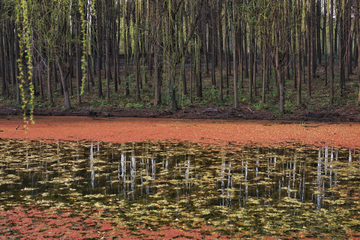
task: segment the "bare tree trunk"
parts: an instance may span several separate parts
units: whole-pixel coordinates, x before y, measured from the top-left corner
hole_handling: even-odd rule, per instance
[[[101,70],[101,66],[102,48],[101,50],[102,42],[102,37],[101,37],[103,33],[102,34],[101,15],[101,0],[98,0],[96,5],[97,7],[97,13],[96,17],[97,21],[97,59],[98,77],[98,97],[102,97],[102,87]]]
[[[296,29],[297,35],[297,42],[298,46],[297,47],[297,70],[298,72],[297,77],[298,75],[297,84],[297,105],[300,106],[301,104],[301,87],[302,81],[301,80],[302,75],[301,72],[302,52],[301,50],[302,36],[301,26],[300,23]],[[302,0],[298,0],[297,2],[299,9],[297,12],[299,14],[301,14],[302,8],[302,6],[299,6],[301,4],[300,1]],[[292,44],[296,45],[296,41]]]
[[[342,9],[338,11],[341,11],[342,13],[340,17],[340,33],[341,31],[340,38],[340,86],[341,92],[340,91],[341,98],[343,95],[344,88],[345,82],[345,58],[346,50],[344,42],[345,44],[345,33],[344,14],[345,11],[343,7]]]
[[[228,23],[229,25],[228,16],[228,1],[225,1],[225,55],[226,73],[225,77],[226,79],[226,95],[229,95],[229,75],[231,71],[229,55],[230,55],[229,40],[229,28]]]
[[[253,40],[254,34],[253,28],[254,27],[250,26],[249,47],[250,50],[249,55],[249,76],[248,80],[249,86],[248,84],[249,95],[249,99],[252,100],[252,91],[253,77],[254,71],[253,73],[254,56],[254,52],[253,48],[254,48],[253,44]]]
[[[51,66],[50,55],[50,51],[48,51],[47,58],[47,74],[48,96],[48,100],[51,105],[53,105],[54,104],[53,99],[51,84]]]
[[[157,106],[161,104],[161,83],[160,85],[161,79],[161,73],[159,63],[158,54],[159,48],[157,44],[154,47],[154,57],[155,81],[155,93],[154,106]]]
[[[103,2],[104,6],[104,15],[105,35],[105,75],[106,79],[107,99],[108,103],[110,100],[110,85],[111,75],[110,56],[110,40],[111,24],[110,19],[112,19],[111,14],[109,8],[110,7],[111,9],[111,5],[109,6],[110,2],[109,1],[105,1]]]
[[[15,61],[15,67],[16,85],[16,102],[19,106],[20,104],[20,95],[19,80],[17,76],[19,75],[18,63],[19,62]],[[17,29],[15,27],[15,54],[14,54],[16,59],[18,59],[19,53],[19,46]],[[1,42],[1,29],[0,31],[0,44]],[[1,49],[1,45],[0,47]]]
[[[360,51],[360,18],[359,14],[360,5],[360,1],[357,1],[357,6],[355,6],[356,26],[357,38],[358,58],[358,93],[358,105],[360,105]]]
[[[197,43],[195,47],[196,63],[196,74],[195,72],[196,79],[197,97],[202,98],[202,84],[201,67],[201,61],[200,54],[201,42],[199,35],[196,40],[197,40]]]
[[[4,52],[3,37],[3,28],[1,28],[0,31],[0,50],[1,64],[2,82],[2,95],[5,96],[6,94],[6,76],[5,71],[6,65],[5,67],[6,62],[5,51]]]
[[[316,5],[316,32],[317,52],[317,56],[319,63],[320,65],[322,60],[321,41],[320,37],[321,29],[321,0],[317,0]]]
[[[10,69],[11,83],[13,90],[15,85],[16,80],[15,67],[15,62],[14,47],[15,39],[14,32],[14,28],[15,30],[14,24],[9,24],[10,28],[9,35],[10,33],[9,50],[9,61]]]
[[[263,40],[261,45],[262,53],[262,102],[265,103],[266,83],[266,50],[264,41]],[[265,39],[265,37],[262,38]]]
[[[77,103],[80,104],[81,104],[81,83],[82,79],[81,60],[81,49],[79,41],[76,41],[76,45],[75,43],[76,49],[76,69],[77,95]],[[80,38],[80,28],[79,24],[81,23],[77,23],[76,26],[76,33],[78,37],[79,40]]]
[[[333,20],[334,4],[334,0],[331,0],[330,5],[331,3],[331,7],[329,19],[329,43],[330,57],[329,61],[330,73],[329,85],[330,83],[329,103],[332,105],[333,104],[334,92],[334,84],[333,86],[334,80],[334,57],[333,38]]]
[[[161,43],[159,42],[154,42],[154,62],[155,82],[155,91],[154,106],[158,106],[162,103],[161,98],[161,66],[159,56],[159,50]],[[156,35],[158,35],[162,25],[161,20],[158,16],[161,14],[159,14],[159,10],[161,3],[157,0],[156,0],[155,5],[155,13],[154,18],[155,24],[152,25],[153,29],[153,33],[154,31]]]
[[[216,43],[217,25],[216,23],[214,13],[215,15],[215,9],[213,9],[211,11],[212,25],[212,29],[211,34],[212,38],[211,45],[212,55],[211,64],[211,73],[212,85],[215,86],[216,86],[215,68],[216,62],[215,64],[215,59],[216,51],[215,53]],[[215,6],[213,7],[215,8]]]
[[[233,55],[234,81],[234,108],[238,108],[239,107],[238,96],[238,90],[237,86],[238,78],[238,71],[237,67],[238,67],[237,63],[236,50],[237,52],[236,45],[236,35],[237,37],[236,30],[236,25],[235,25],[237,17],[236,11],[234,5],[235,7],[235,0],[233,0]]]
[[[59,71],[61,81],[63,88],[64,99],[65,103],[65,108],[70,110],[71,106],[68,89],[67,83],[66,79],[67,77],[70,73],[70,69],[68,69],[66,75],[63,70],[63,66],[61,64],[59,57],[56,57],[56,61]]]
[[[218,61],[219,79],[220,100],[222,103],[223,99],[223,72],[222,67],[223,69],[222,62],[222,46],[223,48],[222,39],[222,26],[221,19],[222,5],[222,1],[220,0],[218,2],[218,56]]]

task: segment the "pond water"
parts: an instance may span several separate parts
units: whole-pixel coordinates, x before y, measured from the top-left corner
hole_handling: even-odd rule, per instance
[[[17,206],[39,204],[43,207],[69,206],[80,211],[86,207],[106,209],[107,216],[135,229],[141,225],[155,229],[163,225],[182,226],[196,228],[205,225],[215,226],[217,230],[228,232],[241,231],[251,231],[266,235],[272,235],[280,232],[308,230],[317,233],[342,233],[348,230],[357,231],[360,227],[360,161],[359,150],[322,147],[315,150],[296,148],[289,149],[236,146],[229,148],[185,142],[178,143],[160,142],[150,142],[119,144],[96,142],[59,142],[6,140],[0,140],[0,207],[4,210]]]

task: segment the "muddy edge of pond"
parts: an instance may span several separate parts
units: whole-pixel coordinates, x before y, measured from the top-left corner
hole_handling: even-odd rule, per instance
[[[43,117],[39,116],[35,117],[35,125],[30,124],[27,135],[25,132],[24,123],[21,117],[16,116],[0,117],[0,138],[4,139],[11,138],[27,138],[31,140],[42,139],[67,140],[88,140],[119,143],[136,142],[148,140],[157,141],[173,140],[232,145],[237,144],[258,144],[262,146],[280,146],[298,144],[302,146],[328,146],[354,148],[360,148],[360,123],[304,123],[258,120],[190,120],[135,118],[119,118],[63,117]]]

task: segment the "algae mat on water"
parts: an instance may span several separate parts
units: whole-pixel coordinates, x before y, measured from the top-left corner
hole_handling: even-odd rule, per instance
[[[101,118],[79,117],[35,117],[36,125],[29,125],[29,130],[27,135],[23,129],[23,121],[21,117],[8,117],[4,118],[0,118],[0,138],[5,139],[24,138],[37,139],[91,140],[121,143],[147,140],[162,141],[173,139],[184,141],[214,143],[228,144],[229,143],[250,144],[254,143],[266,146],[282,145],[292,143],[297,143],[301,145],[331,146],[353,148],[360,148],[360,123],[310,123],[271,121],[254,121],[198,120],[154,119],[130,118]]]
[[[232,145],[226,148],[220,146],[185,142],[176,143],[162,142],[148,142],[119,144],[99,142],[62,142],[2,140],[0,144],[0,189],[1,193],[0,234],[8,238],[31,234],[36,237],[85,238],[116,237],[121,238],[169,238],[178,237],[199,238],[203,237],[216,238],[221,236],[234,237],[273,237],[277,238],[296,237],[330,237],[337,238],[360,237],[357,232],[360,227],[360,159],[359,150],[323,147],[313,150],[298,148],[263,148]]]

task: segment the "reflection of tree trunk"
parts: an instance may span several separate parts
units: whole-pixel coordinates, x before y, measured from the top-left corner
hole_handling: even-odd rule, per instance
[[[56,61],[59,71],[61,81],[63,88],[64,99],[65,103],[65,107],[66,109],[70,109],[71,107],[69,95],[67,83],[66,79],[68,76],[70,72],[68,68],[66,75],[63,70],[63,66],[61,64],[59,57],[55,57],[57,58]]]

